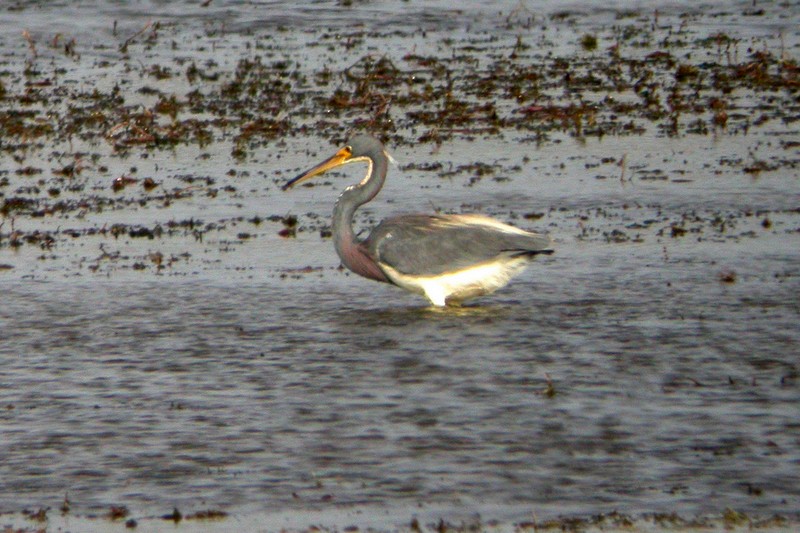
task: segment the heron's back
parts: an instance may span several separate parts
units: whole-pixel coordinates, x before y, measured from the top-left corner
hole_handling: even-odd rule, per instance
[[[515,256],[532,256],[544,253],[552,253],[550,237],[522,230],[481,215],[405,215],[388,219],[375,228],[365,244],[378,261],[405,275],[420,276],[436,276],[472,268],[478,265]]]

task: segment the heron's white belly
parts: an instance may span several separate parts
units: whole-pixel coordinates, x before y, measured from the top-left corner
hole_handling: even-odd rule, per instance
[[[489,294],[506,285],[511,278],[523,271],[530,261],[530,257],[522,256],[517,256],[480,264],[472,267],[454,272],[431,276],[416,276],[403,274],[385,264],[381,264],[381,268],[394,283],[405,289],[426,296],[434,306],[444,306],[449,303],[457,304],[467,299]]]

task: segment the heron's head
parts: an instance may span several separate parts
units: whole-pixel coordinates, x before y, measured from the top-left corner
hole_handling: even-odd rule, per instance
[[[304,182],[330,169],[355,162],[367,162],[371,167],[376,160],[384,157],[392,160],[391,156],[387,153],[379,140],[371,136],[362,134],[352,137],[344,147],[340,149],[332,156],[321,163],[293,178],[281,188],[285,190]],[[367,173],[367,180],[371,173]]]

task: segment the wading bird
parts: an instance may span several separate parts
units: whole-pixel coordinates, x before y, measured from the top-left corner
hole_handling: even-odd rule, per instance
[[[521,272],[536,255],[552,253],[550,237],[519,229],[485,216],[476,214],[442,215],[409,214],[383,220],[365,240],[358,240],[353,229],[353,217],[357,208],[373,199],[382,188],[387,174],[388,163],[391,158],[380,141],[368,135],[358,135],[328,159],[286,183],[283,187],[284,191],[330,169],[350,163],[363,162],[367,164],[367,173],[360,183],[347,187],[336,202],[333,215],[332,231],[336,250],[344,266],[358,275],[382,282],[388,282],[415,293],[422,294],[435,306],[458,306],[465,300],[491,293],[507,284],[510,279]]]

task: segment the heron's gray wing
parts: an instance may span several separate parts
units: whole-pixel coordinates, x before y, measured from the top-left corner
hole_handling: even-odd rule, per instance
[[[406,215],[385,220],[373,230],[366,244],[377,260],[404,274],[418,276],[433,276],[465,269],[507,255],[550,253],[550,238],[522,230],[479,215]]]

